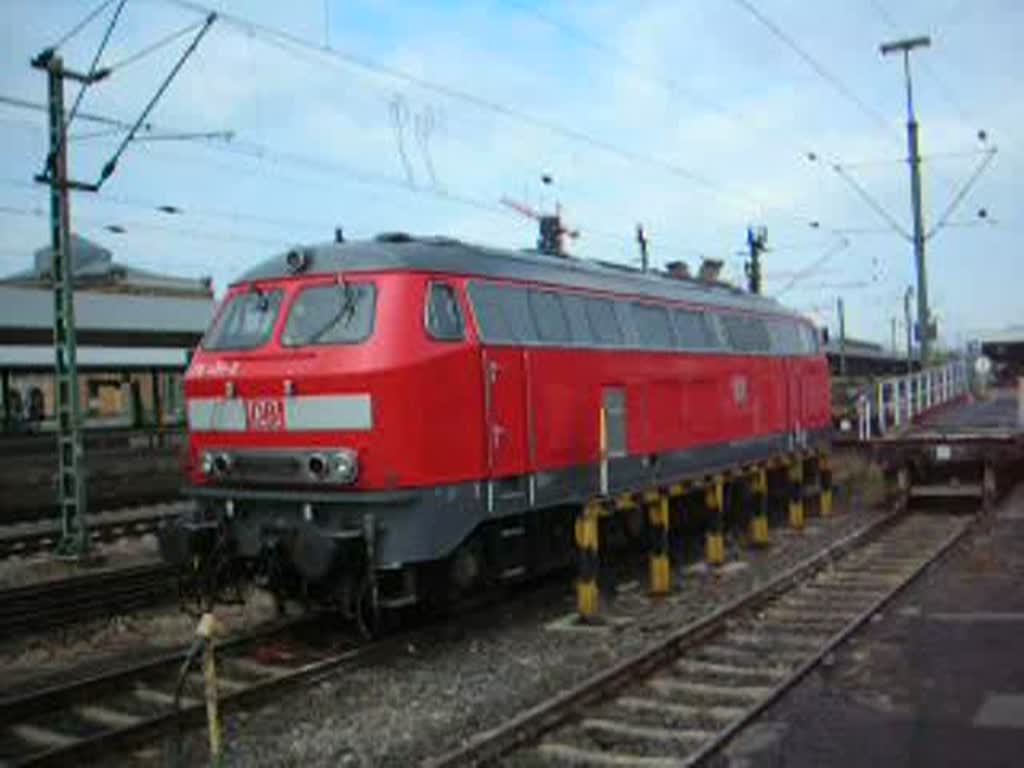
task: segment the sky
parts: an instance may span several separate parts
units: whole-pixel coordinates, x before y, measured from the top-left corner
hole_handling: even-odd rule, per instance
[[[347,0],[126,1],[99,61],[113,72],[85,92],[69,146],[72,178],[93,182],[125,135],[85,118],[88,113],[133,123],[196,34],[208,8],[222,12],[174,78],[100,192],[72,195],[73,230],[108,247],[126,264],[188,276],[211,275],[218,293],[252,263],[292,245],[330,240],[337,226],[351,239],[388,231],[440,234],[499,247],[529,247],[536,238],[535,223],[501,202],[508,198],[542,211],[560,204],[568,227],[580,230],[570,249],[578,257],[636,264],[635,226],[644,224],[654,266],[675,260],[725,259],[727,278],[741,283],[747,226],[766,227],[765,292],[835,330],[837,297],[845,301],[847,334],[890,345],[894,321],[902,345],[904,292],[915,279],[911,227],[902,61],[879,55],[880,42],[928,34],[932,46],[912,53],[914,97],[920,127],[926,232],[941,224],[927,243],[928,288],[943,345],[956,346],[980,331],[1023,323],[1024,263],[1017,244],[1024,229],[1024,104],[1022,100],[1024,4],[1013,0],[713,0],[606,2]],[[47,81],[28,62],[102,5],[102,12],[58,48],[67,67],[87,72],[120,0],[1,0],[0,16],[0,276],[24,267],[48,238],[46,189],[31,181],[42,165],[47,142],[45,113],[3,103],[4,98],[44,103]],[[987,164],[948,216],[949,206],[986,160]],[[78,88],[69,83],[66,102],[73,103]]]

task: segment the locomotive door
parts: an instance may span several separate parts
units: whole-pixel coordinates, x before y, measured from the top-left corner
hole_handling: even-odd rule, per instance
[[[521,349],[510,347],[484,347],[482,351],[487,447],[490,476],[496,478],[527,473],[527,432],[526,375],[524,353]]]
[[[794,448],[800,441],[800,436],[804,425],[802,409],[803,399],[803,386],[799,360],[787,359],[784,362],[784,368],[786,387],[786,428],[789,439],[789,447]]]

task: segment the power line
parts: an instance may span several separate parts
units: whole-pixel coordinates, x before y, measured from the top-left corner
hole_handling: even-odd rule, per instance
[[[977,123],[965,108],[950,86],[928,59],[921,59],[920,63],[924,71],[931,79],[942,97],[954,110],[965,123]],[[896,21],[889,11],[877,0],[868,0],[869,3],[889,29],[898,34],[900,29]],[[998,137],[1000,142],[1004,149],[1016,150],[1014,145],[1007,141],[1007,137],[1004,133]]]
[[[32,111],[45,112],[49,109],[47,105],[18,97],[7,95],[0,95],[0,104]],[[79,120],[125,129],[131,128],[131,124],[121,120],[91,113],[79,112],[77,116]],[[152,124],[146,123],[141,128],[147,131],[152,130]]]
[[[673,94],[690,100],[734,121],[740,119],[724,106],[690,89],[684,87],[675,79],[658,74],[652,74],[638,61],[623,53],[614,46],[588,33],[576,26],[554,17],[520,0],[506,0],[523,12],[535,18],[547,25],[591,48],[617,60],[646,80]]]
[[[773,294],[776,298],[780,297],[791,289],[794,285],[812,275],[818,270],[825,265],[841,252],[847,249],[850,245],[850,241],[847,237],[840,235],[838,242],[817,259],[802,268],[780,289]]]
[[[244,242],[272,247],[286,247],[295,241],[283,238],[267,238],[235,232],[197,229],[188,227],[174,227],[136,221],[126,222],[113,222],[109,219],[103,219],[95,217],[76,215],[76,220],[102,228],[113,234],[120,234],[136,229],[158,231],[172,236],[176,236],[233,243]],[[46,212],[41,207],[23,208],[0,205],[0,214],[31,218],[47,218]]]
[[[204,22],[200,21],[184,27],[164,37],[150,45],[106,67],[108,71],[113,72],[148,56],[189,33],[196,30],[202,26]]]
[[[582,131],[532,114],[460,88],[442,83],[375,60],[369,57],[334,47],[326,47],[279,28],[263,24],[235,15],[216,11],[225,23],[286,51],[293,46],[348,66],[414,86],[530,126],[571,141],[593,148],[631,163],[656,168],[671,175],[707,189],[722,197],[788,213],[792,217],[806,222],[809,217],[775,205],[771,205],[670,161],[636,150],[624,147]],[[164,2],[195,12],[209,13],[214,11],[210,7],[191,0],[164,0]]]
[[[846,99],[853,104],[868,118],[888,134],[892,134],[892,127],[886,117],[879,111],[865,102],[837,76],[829,70],[776,23],[761,11],[750,0],[732,0],[743,8],[808,65],[817,74]]]
[[[114,0],[104,0],[100,5],[90,12],[55,43],[51,46],[54,50],[58,49],[67,43],[109,6]]]
[[[108,43],[127,0],[120,0],[106,29],[88,70],[86,78],[82,80],[78,93],[65,123],[65,130],[69,129],[77,112],[88,86],[105,75],[98,72],[98,63]]]
[[[98,189],[114,171],[118,161],[134,138],[147,117],[176,76],[184,64],[191,55],[217,18],[216,14],[211,12],[206,19],[195,36],[161,83],[111,158],[102,168],[100,178],[96,185]]]

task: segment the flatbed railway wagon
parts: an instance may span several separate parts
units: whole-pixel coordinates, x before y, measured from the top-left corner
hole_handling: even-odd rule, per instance
[[[967,500],[969,510],[976,502],[989,509],[1001,491],[1012,488],[1016,483],[1024,466],[1024,408],[1021,403],[1022,386],[997,388],[980,397],[951,405],[924,417],[922,421],[906,429],[874,439],[871,444],[873,458],[885,471],[892,490],[901,502],[938,502],[946,505],[956,499]]]
[[[164,528],[160,539],[167,559],[225,573],[241,570],[278,590],[336,603],[345,610],[411,604],[440,588],[464,591],[489,580],[526,576],[572,557],[575,514],[594,495],[636,492],[824,447],[829,439],[831,414],[827,363],[811,323],[772,300],[728,287],[534,251],[499,251],[449,239],[390,234],[369,241],[334,243],[290,250],[254,267],[231,286],[186,375],[189,428],[189,493],[201,502],[195,517]]]

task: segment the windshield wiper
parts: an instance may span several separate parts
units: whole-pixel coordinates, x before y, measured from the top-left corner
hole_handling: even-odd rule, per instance
[[[357,299],[357,294],[348,283],[342,274],[338,274],[338,284],[342,291],[341,302],[338,310],[326,324],[308,338],[306,344],[316,343],[329,331],[335,327],[344,318],[346,326],[355,315],[355,307]]]

